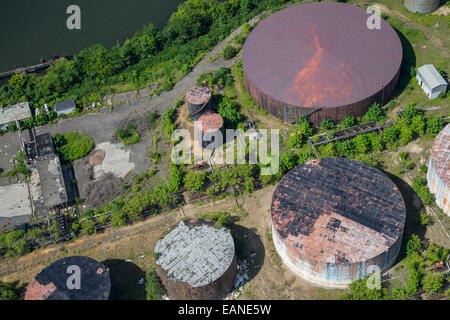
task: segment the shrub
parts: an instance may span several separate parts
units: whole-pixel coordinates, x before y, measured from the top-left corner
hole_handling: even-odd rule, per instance
[[[427,133],[436,134],[440,132],[444,127],[445,125],[445,121],[442,116],[436,116],[431,119],[427,121],[426,130]]]
[[[321,121],[320,126],[320,127],[326,130],[330,130],[334,128],[335,126],[333,122],[328,118],[325,118]]]
[[[432,294],[437,294],[441,292],[444,285],[445,279],[445,274],[443,273],[427,273],[423,278],[422,282],[423,284],[423,289],[427,291]]]
[[[123,128],[116,130],[115,134],[121,141],[124,145],[129,145],[138,143],[140,140],[139,134],[135,127],[131,126],[129,127],[123,130]]]
[[[207,175],[205,171],[201,171],[197,172],[192,170],[188,172],[184,178],[184,184],[185,188],[192,192],[195,192],[202,191],[204,187],[206,180]]]
[[[376,122],[383,120],[385,116],[383,111],[378,103],[373,103],[369,108],[367,112],[363,117],[363,122],[378,121]]]
[[[227,45],[223,50],[223,57],[225,60],[229,60],[233,58],[238,54],[239,51],[240,50],[230,45]]]
[[[344,128],[348,128],[356,125],[357,123],[354,117],[348,115],[344,117],[340,123]]]
[[[17,300],[19,299],[19,295],[15,286],[13,285],[15,284],[0,281],[0,300]]]
[[[213,213],[208,214],[204,214],[200,216],[201,218],[210,220],[215,221],[214,228],[219,229],[223,227],[223,226],[228,227],[231,225],[231,216],[227,213],[222,212],[218,211]]]
[[[150,300],[161,300],[162,296],[164,295],[166,290],[165,289],[154,267],[152,267],[147,271],[146,278],[146,284],[145,286],[147,299]]]
[[[225,128],[236,129],[237,125],[241,120],[241,114],[239,113],[237,104],[229,97],[227,96],[223,96],[218,104],[218,112],[220,116],[224,119],[224,122]]]
[[[61,134],[56,134],[53,136],[55,140],[56,149],[59,154],[64,162],[71,162],[84,156],[91,152],[94,147],[94,142],[92,138],[80,132],[68,132]]]

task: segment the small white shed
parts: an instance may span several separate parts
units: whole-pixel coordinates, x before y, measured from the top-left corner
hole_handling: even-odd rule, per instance
[[[447,82],[440,74],[435,67],[431,64],[426,64],[428,65],[424,65],[418,69],[416,78],[419,84],[429,98],[429,99],[433,99],[440,95],[442,91],[445,93],[447,89]]]

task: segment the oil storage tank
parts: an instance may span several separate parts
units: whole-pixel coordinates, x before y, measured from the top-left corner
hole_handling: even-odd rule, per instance
[[[111,287],[111,283],[109,274],[104,265],[91,258],[83,256],[71,256],[56,261],[41,271],[29,285],[25,295],[25,300],[105,300],[109,299]]]
[[[188,109],[189,115],[192,119],[197,120],[201,115],[203,113],[208,109],[212,94],[210,88],[203,86],[197,86],[190,89],[186,94],[186,98]]]
[[[197,121],[195,127],[197,131],[196,135],[200,140],[200,145],[204,148],[210,150],[221,147],[224,141],[224,121],[222,117],[218,114],[213,112],[207,112],[200,116]]]
[[[307,117],[317,127],[325,117],[337,122],[347,115],[362,116],[374,102],[381,104],[387,103],[398,82],[403,53],[401,42],[396,31],[382,18],[380,28],[368,29],[367,22],[370,16],[365,9],[347,4],[331,2],[316,2],[289,7],[271,15],[257,25],[249,35],[244,45],[242,58],[245,87],[259,106],[285,122],[293,123],[300,117]]]
[[[370,273],[369,266],[374,266],[382,272],[393,263],[400,250],[406,215],[405,205],[399,189],[387,176],[377,169],[362,162],[345,158],[325,158],[310,161],[293,169],[280,181],[273,194],[271,209],[272,235],[276,250],[290,270],[304,279],[320,286],[335,288],[342,288],[347,286],[353,281]]]
[[[179,300],[206,300],[223,299],[232,289],[236,279],[237,264],[236,260],[234,242],[230,232],[225,228],[215,229],[214,222],[204,219],[192,219],[187,221],[181,221],[170,229],[164,237],[157,242],[155,249],[157,256],[157,271],[167,291],[169,298]]]
[[[438,135],[435,139],[432,149],[428,167],[427,178],[428,187],[431,193],[435,195],[436,204],[448,215],[450,215],[450,124],[448,124]]]
[[[410,11],[414,13],[419,13],[424,14],[432,12],[438,8],[440,3],[440,0],[404,0],[404,6]]]

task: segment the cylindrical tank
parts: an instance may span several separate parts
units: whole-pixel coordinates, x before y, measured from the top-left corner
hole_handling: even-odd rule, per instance
[[[192,88],[187,92],[186,97],[187,104],[189,113],[189,115],[192,119],[197,120],[200,116],[203,113],[210,107],[209,105],[211,98],[211,91],[208,87],[202,86],[197,86]]]
[[[237,264],[233,239],[229,230],[222,228],[218,229],[214,227],[214,222],[204,219],[192,219],[188,221],[182,221],[168,230],[165,236],[156,243],[155,250],[157,257],[157,271],[167,291],[169,298],[179,300],[214,300],[223,299],[232,289],[235,283]]]
[[[400,249],[406,216],[406,209],[401,193],[394,183],[379,170],[362,162],[345,158],[325,158],[310,161],[293,169],[280,181],[273,194],[271,209],[272,234],[276,250],[286,265],[296,274],[308,281],[318,285],[333,288],[342,288],[347,286],[353,281],[370,273],[369,267],[383,271],[393,263]]]
[[[446,214],[450,216],[450,124],[448,124],[438,135],[435,139],[431,152],[431,155],[429,161],[427,176],[427,181],[430,192],[434,194],[436,203]]]
[[[218,148],[222,146],[224,141],[224,120],[219,114],[211,112],[207,112],[199,117],[195,124],[195,128],[197,132],[196,136],[201,142],[201,146],[206,149],[211,150]],[[200,124],[201,126],[201,131],[200,128]]]
[[[258,24],[249,35],[244,45],[242,59],[245,88],[255,100],[258,105],[274,116],[288,123],[293,123],[300,117],[306,117],[317,127],[325,117],[335,121],[341,121],[346,115],[363,116],[373,103],[386,104],[396,87],[399,77],[403,53],[400,39],[394,29],[382,18],[380,29],[369,29],[366,24],[368,17],[365,9],[347,4],[331,2],[315,2],[290,7],[273,14]]]
[[[25,296],[25,300],[106,300],[109,298],[111,286],[110,277],[106,269],[102,264],[91,258],[82,256],[72,256],[58,260],[41,271],[30,284],[27,289]]]
[[[432,12],[438,8],[440,3],[440,0],[404,0],[404,6],[410,11],[416,13],[426,14]]]

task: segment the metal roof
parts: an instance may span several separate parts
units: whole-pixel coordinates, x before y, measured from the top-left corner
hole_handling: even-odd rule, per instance
[[[402,46],[396,31],[385,21],[381,18],[381,29],[368,30],[367,23],[369,16],[364,9],[352,5],[332,2],[316,2],[289,7],[270,16],[257,25],[246,40],[243,51],[243,68],[250,82],[263,93],[281,102],[295,106],[331,108],[344,106],[362,101],[378,92],[395,78],[402,61]]]
[[[54,107],[55,112],[59,112],[68,111],[72,110],[76,108],[75,100],[73,99],[69,99],[65,100],[55,103],[53,107]]]
[[[281,239],[292,249],[296,256],[317,262],[334,264],[363,262],[388,250],[402,235],[406,217],[406,209],[401,193],[394,183],[379,170],[362,162],[345,158],[325,158],[310,161],[290,171],[280,182],[274,192],[271,208],[273,227]]]
[[[209,223],[204,220],[191,219],[190,221],[182,221],[162,239],[157,242],[155,247],[155,251],[158,255],[157,264],[166,272],[168,280],[184,282],[193,287],[198,287],[206,285],[218,279],[227,271],[233,260],[235,252],[233,239],[229,231],[226,228],[216,229]]]
[[[25,300],[107,300],[109,297],[111,286],[110,278],[108,273],[103,265],[95,260],[88,257],[80,256],[71,256],[59,260],[55,262],[41,271],[30,284],[27,289],[25,296]],[[80,289],[69,289],[67,285],[68,278],[74,273],[68,273],[68,266],[79,266],[81,274],[81,284]]]
[[[449,123],[438,135],[435,139],[432,149],[431,154],[432,159],[437,173],[447,185],[450,181],[450,124]]]
[[[14,105],[4,108],[6,107],[0,107],[0,125],[5,124],[12,122],[16,120],[23,120],[31,117],[32,116],[31,111],[29,106],[29,102],[21,102]]]
[[[426,84],[427,84],[428,88],[432,89],[437,87],[443,85],[447,86],[447,82],[440,74],[435,67],[431,64],[426,64],[428,65],[423,65],[422,67],[418,68],[418,73]]]

